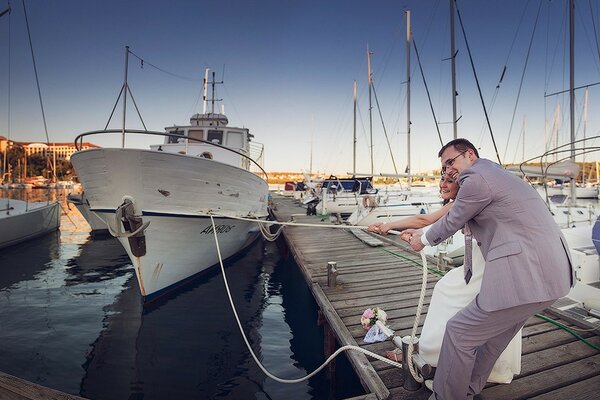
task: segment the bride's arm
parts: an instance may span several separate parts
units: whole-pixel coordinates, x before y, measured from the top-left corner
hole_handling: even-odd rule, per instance
[[[439,209],[429,214],[419,214],[385,224],[381,223],[371,224],[368,229],[369,231],[378,233],[385,234],[390,230],[402,230],[411,228],[414,229],[418,229],[432,224],[442,217],[447,214],[453,203],[448,203]]]

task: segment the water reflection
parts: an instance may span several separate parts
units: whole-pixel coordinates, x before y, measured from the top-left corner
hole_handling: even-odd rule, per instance
[[[119,242],[112,238],[91,238],[85,222],[75,209],[69,210],[64,203],[60,232],[4,250],[0,256],[0,371],[66,392],[94,399],[163,399],[216,398],[220,399],[257,398],[284,398],[288,399],[333,398],[330,383],[325,372],[303,384],[283,385],[266,378],[251,358],[240,335],[228,302],[220,270],[214,268],[160,302],[144,308],[131,264]],[[323,359],[322,329],[316,325],[316,305],[297,268],[291,261],[282,259],[276,245],[257,241],[248,251],[228,264],[226,268],[232,295],[245,331],[257,355],[272,372],[284,378],[297,378],[317,367]],[[360,394],[361,388],[352,372],[343,372],[344,389],[335,392],[337,398]]]

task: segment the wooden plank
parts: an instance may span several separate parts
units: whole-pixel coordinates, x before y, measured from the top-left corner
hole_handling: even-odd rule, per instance
[[[5,400],[23,400],[27,399],[36,400],[86,400],[83,398],[65,393],[36,384],[14,376],[0,372],[0,399]]]
[[[594,400],[598,399],[600,391],[600,375],[595,376],[575,383],[570,385],[559,388],[551,392],[530,398],[532,400],[562,400],[569,399],[590,400]]]
[[[596,376],[600,374],[600,355],[596,355],[591,357],[586,358],[558,367],[550,369],[515,380],[510,385],[498,385],[484,389],[480,395],[483,400],[510,399],[528,399],[578,382]]]

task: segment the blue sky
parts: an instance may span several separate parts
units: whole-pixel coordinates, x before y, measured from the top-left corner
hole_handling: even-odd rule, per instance
[[[405,9],[411,9],[412,28],[444,142],[452,139],[450,62],[449,17],[448,0],[376,1],[335,0],[327,1],[182,1],[174,0],[122,1],[28,0],[26,4],[51,141],[71,141],[79,133],[104,128],[123,82],[125,45],[148,62],[185,79],[163,73],[130,57],[129,83],[148,129],[161,131],[172,124],[187,124],[191,115],[201,110],[200,91],[205,66],[214,69],[219,80],[224,69],[224,85],[217,88],[231,125],[248,127],[266,150],[265,168],[269,171],[308,171],[312,147],[312,171],[341,174],[352,170],[352,84],[355,79],[358,87],[357,172],[370,172],[366,47],[371,48],[374,83],[388,137],[399,171],[407,167]],[[559,143],[569,138],[568,95],[544,98],[544,94],[568,89],[567,0],[501,0],[495,1],[459,0],[458,4],[502,161],[511,162],[522,159],[522,135],[525,131],[525,158],[542,153],[559,104],[560,108]],[[0,136],[8,132],[8,43],[10,20],[10,136],[16,140],[45,141],[21,0],[12,0],[12,16],[0,18]],[[484,158],[496,159],[459,23],[456,17],[456,28],[459,135],[475,142]],[[413,171],[426,171],[438,166],[437,151],[440,145],[416,59],[411,48],[411,162]],[[600,82],[600,62],[597,40],[600,6],[597,1],[576,0],[576,86]],[[373,148],[375,173],[394,172],[377,105],[373,99]],[[589,89],[589,114],[586,136],[599,135],[600,117],[595,110],[600,102],[600,85]],[[583,90],[576,92],[577,137],[583,137]],[[516,110],[515,105],[538,8],[540,13]],[[128,128],[141,128],[132,106],[128,108]],[[141,137],[128,143],[143,148],[153,141]],[[508,68],[499,90],[495,89],[505,64]],[[120,106],[110,127],[120,127]],[[117,140],[94,140],[102,145],[119,145]],[[8,0],[0,0],[0,10],[7,8]]]

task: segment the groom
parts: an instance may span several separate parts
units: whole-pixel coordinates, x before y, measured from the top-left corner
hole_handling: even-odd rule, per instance
[[[563,236],[545,204],[533,188],[497,164],[480,158],[475,147],[467,139],[456,139],[443,146],[438,155],[445,173],[460,179],[460,188],[453,207],[422,236],[422,231],[410,230],[409,242],[414,250],[419,251],[426,245],[437,245],[463,227],[476,239],[486,262],[480,293],[472,302],[448,321],[434,380],[432,399],[445,400],[470,399],[483,389],[495,362],[513,337],[530,317],[548,307],[557,299],[567,294],[572,284],[572,270],[568,248]],[[465,248],[465,281],[469,282],[471,270],[468,261],[470,255]]]

